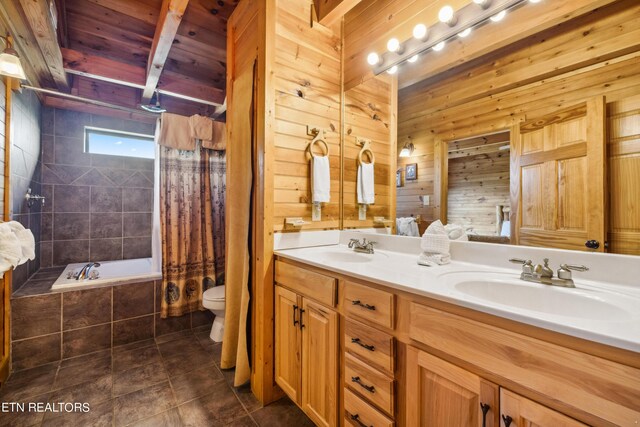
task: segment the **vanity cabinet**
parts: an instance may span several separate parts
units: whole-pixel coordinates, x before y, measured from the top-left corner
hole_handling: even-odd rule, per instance
[[[332,308],[335,304],[336,280],[330,277],[307,271],[291,265],[276,262],[275,313],[275,380],[285,393],[298,405],[316,425],[329,427],[338,425],[338,340],[339,323],[338,313]]]
[[[502,421],[501,427],[536,427],[540,426],[567,427],[587,427],[587,425],[575,420],[549,408],[503,388],[500,392],[500,409]]]
[[[499,427],[499,420],[498,401],[499,389],[497,385],[491,383],[468,371],[414,347],[408,347],[406,358],[407,379],[406,384],[406,410],[408,426],[414,426],[487,427]]]

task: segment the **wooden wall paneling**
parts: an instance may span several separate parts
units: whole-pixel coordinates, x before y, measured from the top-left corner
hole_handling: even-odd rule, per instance
[[[340,228],[340,154],[341,150],[340,131],[342,125],[341,100],[341,37],[332,30],[318,24],[310,27],[308,19],[312,5],[311,1],[297,2],[289,0],[277,0],[274,76],[275,116],[274,165],[274,194],[273,231],[283,231],[286,217],[301,217],[308,222],[301,230]],[[322,221],[312,222],[311,188],[309,163],[305,151],[312,137],[307,134],[307,126],[323,128],[330,151],[331,185],[331,202],[322,204]]]
[[[575,25],[568,22],[544,33],[546,43],[517,44],[512,51],[505,50],[488,60],[492,66],[479,60],[454,70],[438,78],[430,79],[399,92],[399,110],[398,137],[400,146],[409,139],[417,146],[413,157],[433,153],[435,139],[454,140],[507,129],[527,117],[541,116],[562,108],[577,104],[589,97],[603,95],[607,97],[607,102],[621,101],[631,96],[640,94],[640,77],[635,70],[640,66],[640,52],[635,42],[627,40],[629,49],[637,51],[630,52],[615,40],[620,34],[607,33],[612,43],[617,46],[620,56],[591,64],[590,50],[585,48],[584,33],[591,28],[595,33],[605,34],[604,28],[625,28],[637,19],[637,3],[624,0],[579,19]],[[576,52],[575,60],[587,65],[577,69],[544,78],[538,81],[529,81],[521,86],[490,94],[479,86],[463,95],[450,95],[460,87],[466,87],[464,81],[482,76],[494,83],[496,87],[510,87],[501,82],[501,68],[496,64],[508,64],[512,61],[518,61],[525,51],[538,62],[546,63],[551,69],[556,52],[555,48],[547,52],[546,47],[556,45],[554,39],[559,37],[570,41],[562,46],[562,50]],[[415,188],[408,186],[398,189],[398,216],[413,214],[420,208]],[[428,183],[434,181],[433,168],[419,164],[419,181]],[[422,210],[424,219],[433,219],[438,217],[430,210]],[[412,159],[399,159],[400,163],[413,163]],[[523,78],[530,75],[523,69]],[[513,158],[515,152],[512,147],[511,154]],[[592,43],[601,43],[595,38]],[[512,218],[516,214],[512,207]],[[478,96],[475,91],[483,92]]]
[[[640,133],[640,96],[636,96],[608,104],[608,169],[609,217],[608,238],[609,252],[640,255],[640,207],[637,202],[640,198]]]
[[[374,223],[374,216],[381,216],[387,219],[395,220],[395,199],[396,141],[397,81],[395,77],[381,75],[345,92],[344,108],[345,114],[343,181],[343,228],[370,228],[380,225]],[[367,220],[359,221],[359,209],[356,190],[357,174],[357,157],[361,149],[356,143],[356,138],[371,139],[371,148],[376,158],[374,179],[376,198],[375,204],[367,206]]]

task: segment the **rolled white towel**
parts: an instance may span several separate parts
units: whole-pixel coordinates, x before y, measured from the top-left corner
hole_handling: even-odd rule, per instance
[[[21,256],[19,261],[17,265],[23,264],[29,260],[35,259],[35,241],[34,237],[32,233],[29,229],[25,229],[23,225],[16,221],[10,221],[6,223],[10,228],[19,241],[21,248]]]
[[[20,241],[7,222],[0,224],[0,271],[3,272],[13,268],[17,266],[22,258],[22,249]]]

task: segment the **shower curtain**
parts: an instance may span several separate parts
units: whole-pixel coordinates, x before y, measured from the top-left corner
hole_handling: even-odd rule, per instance
[[[221,369],[235,368],[234,386],[240,386],[250,379],[249,351],[250,347],[249,328],[250,281],[252,276],[251,263],[253,207],[252,208],[254,167],[253,150],[253,105],[255,70],[255,63],[238,73],[232,85],[232,102],[228,111],[227,176],[228,197],[226,203],[227,232],[226,251],[226,284],[225,291],[226,303],[225,326],[222,348]]]
[[[204,291],[224,281],[224,153],[216,152],[204,148],[198,143],[194,151],[176,149],[165,146],[160,146],[160,221],[162,244],[162,273],[163,279],[161,309],[161,317],[180,316],[196,310],[203,310],[202,299]]]

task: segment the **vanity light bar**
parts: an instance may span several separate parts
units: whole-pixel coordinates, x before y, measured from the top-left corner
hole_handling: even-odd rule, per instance
[[[457,36],[465,30],[484,24],[499,13],[508,11],[524,5],[528,0],[493,0],[482,5],[473,2],[454,13],[455,25],[439,22],[427,28],[425,39],[410,38],[402,43],[395,52],[388,51],[378,56],[379,60],[372,64],[374,75],[378,75],[418,55],[431,49],[437,45]]]

